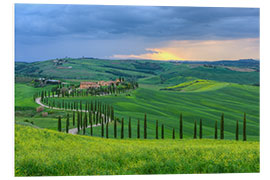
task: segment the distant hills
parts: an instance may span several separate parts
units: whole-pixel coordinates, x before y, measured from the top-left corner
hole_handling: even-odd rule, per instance
[[[119,77],[132,78],[138,80],[142,83],[151,84],[175,85],[189,80],[202,79],[243,84],[259,84],[259,77],[260,63],[258,60],[250,59],[243,59],[232,61],[233,60],[210,61],[165,61],[143,60],[115,60],[101,59],[87,58],[67,58],[33,62],[32,63],[20,62],[15,62],[15,76],[24,76],[36,78],[44,77],[45,78],[79,80],[114,80]]]

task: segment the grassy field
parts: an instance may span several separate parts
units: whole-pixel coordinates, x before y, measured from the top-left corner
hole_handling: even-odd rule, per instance
[[[44,130],[20,125],[16,125],[15,134],[15,176],[40,176],[44,175],[49,176],[82,175],[141,174],[174,174],[197,173],[218,173],[241,172],[259,172],[259,142],[239,142],[227,140],[220,140],[216,141],[207,139],[203,140],[125,140],[105,139],[76,135],[71,135],[50,130]]]
[[[248,140],[259,140],[259,88],[255,86],[245,85],[240,85],[232,83],[226,83],[226,85],[220,83],[216,83],[218,88],[211,87],[212,91],[199,90],[187,92],[160,91],[157,86],[141,85],[141,87],[134,91],[130,92],[131,96],[127,96],[124,94],[116,96],[110,95],[112,96],[93,97],[93,96],[84,97],[64,98],[55,98],[56,101],[62,101],[62,99],[66,102],[96,100],[113,105],[115,109],[115,114],[117,117],[125,119],[125,137],[127,137],[127,130],[128,118],[131,117],[132,121],[132,133],[135,135],[137,131],[137,120],[141,120],[141,131],[143,131],[142,124],[143,126],[144,113],[147,113],[148,127],[148,138],[155,138],[155,126],[156,120],[159,120],[159,124],[165,124],[165,138],[172,138],[172,128],[176,128],[176,134],[178,134],[179,120],[180,113],[183,113],[184,129],[184,138],[193,138],[193,129],[195,119],[198,123],[201,117],[203,121],[203,133],[205,138],[213,138],[215,121],[217,120],[219,125],[221,112],[225,114],[225,139],[235,139],[235,134],[236,120],[239,120],[240,126],[240,134],[242,134],[243,113],[247,112],[247,130]],[[95,136],[100,136],[100,127],[95,127],[94,132]],[[110,136],[113,136],[113,124],[109,126]]]

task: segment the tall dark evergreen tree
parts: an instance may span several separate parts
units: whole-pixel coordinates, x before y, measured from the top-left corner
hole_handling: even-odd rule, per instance
[[[61,125],[61,116],[59,116],[58,119],[58,130],[60,133],[62,128]]]
[[[129,116],[129,138],[133,137],[132,136],[132,132],[131,123],[131,118]]]
[[[112,105],[111,110],[111,121],[115,120],[114,119],[114,109]]]
[[[137,138],[140,139],[140,120],[138,118],[137,129]]]
[[[244,113],[243,127],[243,141],[246,141],[247,140],[246,131],[246,113]]]
[[[162,124],[161,129],[161,138],[164,139],[164,124]]]
[[[80,115],[80,121],[81,129],[82,129],[84,124],[83,121],[83,112],[81,110]]]
[[[92,137],[93,133],[93,122],[91,118],[90,123],[90,134]]]
[[[200,132],[199,137],[201,140],[203,136],[202,127],[202,119],[200,119],[200,131],[199,134]]]
[[[144,139],[147,139],[147,117],[145,112],[144,123]]]
[[[224,113],[222,113],[221,118],[220,132],[220,139],[224,139]]]
[[[86,130],[86,126],[87,118],[86,120],[87,116],[85,114],[83,121],[83,128],[82,126],[83,130],[83,135],[85,135]]]
[[[216,123],[218,123],[216,119],[215,126],[215,133],[214,138],[217,139],[218,139],[218,124]]]
[[[175,129],[173,127],[172,135],[172,139],[175,139]]]
[[[121,139],[125,138],[124,137],[124,118],[122,118],[121,127]]]
[[[106,138],[109,138],[109,132],[108,125],[108,121],[106,124]]]
[[[92,120],[92,111],[90,111],[88,112],[89,118],[89,125]]]
[[[124,137],[124,118],[122,118],[121,125],[121,139],[125,138]]]
[[[239,124],[237,119],[236,124],[236,139],[238,142],[239,138]]]
[[[183,126],[182,113],[180,115],[180,119],[179,132],[180,139],[183,139]]]
[[[69,114],[67,114],[66,128],[66,133],[70,132],[69,131]]]
[[[75,111],[73,111],[73,126],[75,126]]]
[[[101,122],[101,137],[104,137],[104,121],[102,117]]]
[[[194,124],[194,134],[193,138],[196,139],[197,139],[197,124],[195,119]]]
[[[78,110],[77,113],[77,125],[78,135],[80,131],[80,114]]]
[[[114,122],[114,138],[117,138],[117,119],[115,119]]]
[[[85,112],[85,128],[87,128],[88,124],[88,117],[87,119],[88,115],[86,110]]]
[[[156,120],[156,139],[158,139],[158,120]]]

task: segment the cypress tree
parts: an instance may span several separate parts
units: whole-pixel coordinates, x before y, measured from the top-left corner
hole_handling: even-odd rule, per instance
[[[161,138],[164,139],[164,124],[162,124],[161,129]]]
[[[156,139],[158,139],[158,120],[156,120]]]
[[[222,113],[221,118],[220,132],[220,139],[224,139],[224,113]]]
[[[61,116],[59,116],[58,119],[58,130],[60,133],[62,128],[61,125]]]
[[[144,123],[144,139],[147,139],[147,119],[146,114],[145,112]]]
[[[69,131],[69,114],[67,114],[66,128],[66,133],[70,132]]]
[[[83,127],[83,135],[85,135],[86,125],[87,118],[86,120],[87,116],[84,116],[83,125],[82,129]]]
[[[182,116],[182,112],[180,115],[180,126],[179,127],[180,139],[183,139],[183,125]]]
[[[137,129],[137,138],[140,139],[140,120],[138,118]]]
[[[246,113],[244,113],[243,127],[243,141],[246,141],[247,140],[246,133]]]
[[[132,136],[132,132],[130,131],[132,131],[131,126],[131,118],[129,116],[129,138],[133,137]]]
[[[114,122],[114,138],[117,138],[117,119],[115,119]]]
[[[86,129],[88,125],[87,112],[88,111],[85,111],[85,127]]]
[[[239,124],[237,119],[236,124],[236,139],[238,142],[239,138]]]
[[[80,121],[81,129],[82,129],[84,125],[83,120],[83,112],[81,110],[80,115]]]
[[[200,132],[199,137],[201,140],[203,136],[202,131],[202,119],[200,119]]]
[[[216,119],[215,126],[215,136],[214,134],[215,139],[218,139],[218,128],[217,130],[218,126],[217,121]]]
[[[124,137],[124,118],[122,118],[121,127],[121,139],[125,138]]]
[[[104,128],[103,117],[101,120],[101,137],[104,137]]]
[[[97,122],[96,121],[96,118],[95,113],[94,111],[92,116],[93,118],[92,124],[93,123]]]
[[[73,111],[73,126],[75,126],[75,111]]]
[[[80,114],[78,110],[77,113],[77,125],[78,135],[80,131]]]
[[[172,139],[175,139],[175,129],[173,127],[172,135]]]
[[[196,139],[197,139],[197,124],[195,119],[194,124],[194,134],[193,138]]]
[[[93,133],[93,123],[91,118],[90,123],[90,134],[92,137]]]
[[[99,118],[98,113],[97,111],[95,115],[96,116],[95,120],[96,118],[96,126],[99,122]]]
[[[114,119],[114,109],[112,105],[111,110],[111,121],[115,120]]]
[[[108,126],[108,121],[106,124],[106,138],[109,138],[109,134],[108,136],[109,131]]]
[[[89,113],[89,125],[92,120],[92,112],[91,111],[87,112]]]

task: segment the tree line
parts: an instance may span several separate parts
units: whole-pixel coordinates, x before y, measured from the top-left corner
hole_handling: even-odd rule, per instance
[[[34,101],[37,97],[41,97],[42,102],[44,100],[42,99],[53,97],[75,97],[90,96],[111,95],[111,94],[116,95],[124,93],[126,93],[131,90],[133,90],[139,87],[139,83],[133,80],[127,81],[120,77],[119,79],[119,83],[115,84],[111,84],[110,86],[106,86],[94,87],[86,89],[81,89],[77,88],[74,86],[68,86],[66,87],[62,85],[61,84],[56,87],[54,87],[50,90],[45,90],[38,92],[33,95],[33,96]]]
[[[109,138],[109,123],[108,119],[104,118],[94,119],[95,116],[93,112],[89,111],[87,115],[86,111],[83,119],[83,112],[77,111],[77,122],[78,134],[82,129],[82,134],[85,134],[88,120],[89,120],[90,128],[89,127],[90,132],[89,134],[93,137],[93,123],[99,124],[101,129],[101,134],[99,136]],[[124,118],[121,119],[113,117],[110,117],[113,122],[113,138],[119,138],[124,139],[125,131],[124,133],[125,127],[125,122]],[[159,127],[159,121],[156,119],[155,136],[156,139],[164,139],[165,124],[162,124]],[[199,125],[199,135],[197,135],[197,122],[195,119],[194,124],[193,139],[197,139],[199,136],[199,139],[203,139],[203,122],[200,118]],[[144,116],[143,127],[143,139],[148,139],[147,132],[148,128],[147,127],[147,115],[146,112]],[[223,140],[224,138],[224,113],[222,113],[220,121],[220,139]],[[179,139],[183,139],[183,117],[181,112],[179,119]],[[243,141],[247,141],[246,128],[246,113],[244,113],[243,122]],[[132,138],[132,130],[131,117],[129,117],[127,125],[128,125],[128,138]],[[141,138],[140,121],[138,118],[137,125],[137,133],[135,137],[133,134],[133,137]],[[238,142],[239,138],[239,122],[237,119],[236,123],[235,138]],[[214,139],[218,139],[218,128],[216,120],[214,131]],[[68,134],[69,126],[69,114],[67,114],[66,123],[66,131]],[[59,115],[58,122],[58,130],[62,132],[61,122],[61,118]],[[172,139],[176,139],[175,128],[172,128]],[[75,110],[73,113],[73,126],[75,126]],[[120,135],[118,135],[118,127],[120,123]],[[160,133],[160,138],[159,136]]]

